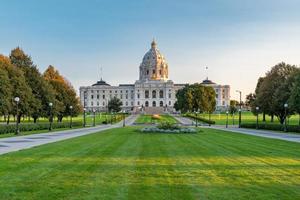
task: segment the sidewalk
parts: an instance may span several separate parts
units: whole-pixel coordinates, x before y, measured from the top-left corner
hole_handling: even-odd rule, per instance
[[[210,128],[227,131],[244,134],[257,136],[261,137],[277,139],[294,142],[300,143],[300,134],[295,134],[280,132],[264,130],[248,129],[243,128],[233,127],[232,126],[227,128],[224,126],[211,126]]]
[[[38,134],[34,134],[30,135],[20,136],[4,138],[0,139],[0,155],[3,154],[24,149],[26,149],[45,144],[55,142],[72,138],[90,134],[93,133],[123,126],[123,120],[113,125],[107,124],[109,125],[103,125],[94,127],[77,129],[71,130],[53,132]],[[131,115],[125,119],[126,126],[130,126],[134,122],[137,117],[136,115]]]

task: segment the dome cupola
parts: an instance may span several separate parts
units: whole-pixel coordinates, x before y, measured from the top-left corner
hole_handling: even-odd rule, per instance
[[[144,55],[143,60],[140,66],[140,80],[146,81],[147,80],[164,80],[164,81],[168,80],[168,65],[165,60],[163,55],[161,54],[157,48],[157,44],[154,39],[151,44],[151,49]]]

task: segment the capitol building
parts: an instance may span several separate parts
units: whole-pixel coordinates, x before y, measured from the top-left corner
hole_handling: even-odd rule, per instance
[[[117,86],[112,86],[101,79],[91,86],[84,86],[80,87],[80,100],[83,106],[89,111],[107,111],[107,106],[110,99],[117,96],[122,102],[122,110],[139,113],[139,112],[143,112],[151,114],[155,113],[174,112],[174,105],[176,101],[176,92],[188,84],[177,84],[170,80],[168,76],[169,67],[164,57],[158,49],[155,41],[152,41],[150,50],[144,55],[142,62],[139,67],[139,79],[133,84],[120,84]],[[207,79],[200,84],[213,87],[216,92],[216,98],[217,102],[216,107],[217,110],[222,110],[226,109],[230,101],[230,85],[218,85]]]

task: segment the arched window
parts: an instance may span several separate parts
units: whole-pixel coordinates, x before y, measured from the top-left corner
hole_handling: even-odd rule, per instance
[[[156,90],[153,90],[152,93],[152,98],[156,98]]]
[[[163,90],[160,90],[159,93],[159,98],[164,98]]]
[[[145,92],[145,98],[149,98],[149,91],[147,89]]]
[[[160,101],[160,107],[163,107],[163,101]]]
[[[156,102],[154,100],[152,103],[152,107],[156,107]]]
[[[145,107],[149,107],[149,102],[147,100],[145,103]]]

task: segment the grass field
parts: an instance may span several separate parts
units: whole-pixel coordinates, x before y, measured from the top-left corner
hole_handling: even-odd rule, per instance
[[[226,123],[227,117],[225,113],[220,113],[222,114],[211,114],[211,120],[215,121],[217,125],[225,125]],[[256,116],[254,115],[250,112],[242,112],[242,123],[256,123]],[[237,125],[238,123],[239,116],[237,112],[234,116],[229,115],[228,118],[228,124],[230,125],[234,124]],[[299,116],[297,115],[293,115],[288,119],[288,123],[291,125],[298,125],[299,123]],[[263,120],[263,116],[261,113],[259,116],[259,123],[265,123],[265,122],[261,121]],[[209,115],[207,114],[199,114],[199,116],[209,119]],[[266,123],[272,123],[269,121],[271,120],[270,116],[268,116],[266,115]],[[273,123],[279,124],[278,118],[274,117],[274,121]]]
[[[240,199],[269,199],[300,199],[300,144],[206,129],[198,134],[142,134],[137,131],[137,127],[126,127],[89,135],[0,156],[0,199],[124,199]]]
[[[142,124],[157,123],[163,122],[178,123],[176,119],[173,117],[169,115],[160,115],[160,118],[158,119],[152,119],[152,115],[140,115],[136,121],[134,122]]]

